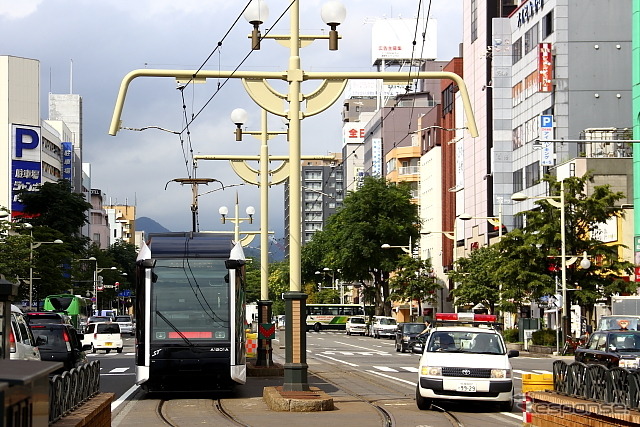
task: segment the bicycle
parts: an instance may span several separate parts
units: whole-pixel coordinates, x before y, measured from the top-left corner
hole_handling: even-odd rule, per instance
[[[576,338],[569,336],[567,336],[563,347],[562,354],[563,356],[568,355],[574,355],[577,348],[584,343],[580,338]]]

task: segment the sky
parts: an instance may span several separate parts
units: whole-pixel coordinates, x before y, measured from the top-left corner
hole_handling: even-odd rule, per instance
[[[121,80],[129,71],[141,69],[280,71],[287,69],[289,50],[272,40],[262,40],[262,50],[251,52],[249,35],[253,27],[240,15],[248,0],[99,0],[0,0],[0,54],[40,60],[41,118],[48,118],[47,93],[75,93],[83,97],[83,161],[91,163],[92,186],[106,193],[105,203],[137,205],[137,217],[150,217],[172,231],[191,230],[192,187],[175,183],[173,179],[193,176],[218,179],[227,187],[223,191],[217,182],[199,188],[199,229],[233,231],[233,224],[220,222],[219,207],[227,206],[232,218],[237,194],[241,218],[246,217],[245,208],[250,205],[256,208],[255,223],[242,222],[240,230],[258,230],[260,218],[259,187],[242,184],[227,161],[200,161],[194,175],[190,154],[259,155],[260,141],[248,135],[236,143],[233,132],[235,128],[229,117],[234,108],[244,108],[250,116],[244,130],[260,131],[260,109],[247,95],[239,79],[222,80],[209,79],[206,84],[192,84],[180,91],[172,78],[138,78],[130,85],[122,115],[122,126],[133,128],[156,126],[173,131],[182,131],[190,118],[188,130],[182,137],[156,129],[141,131],[120,130],[115,137],[107,134]],[[448,60],[457,55],[462,38],[462,0],[343,0],[347,12],[345,22],[337,28],[341,37],[338,51],[328,51],[327,40],[319,40],[300,50],[302,69],[306,71],[375,71],[371,59],[371,26],[375,19],[424,17],[427,13],[438,22],[438,60]],[[341,101],[323,112],[302,121],[302,155],[323,155],[341,151]],[[326,34],[328,28],[319,16],[323,0],[300,0],[300,34]],[[269,195],[269,227],[277,239],[284,237],[284,185],[272,186]],[[289,34],[288,0],[267,0],[270,16],[261,29],[273,28],[270,34]],[[289,152],[286,138],[280,136],[269,140],[269,154],[285,155]],[[285,127],[280,117],[269,116],[268,131],[284,131]],[[306,94],[314,89],[312,81],[301,88]],[[275,88],[286,93],[286,85],[276,81]]]

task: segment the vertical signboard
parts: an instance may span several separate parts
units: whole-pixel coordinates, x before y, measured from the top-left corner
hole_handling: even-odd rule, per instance
[[[538,88],[539,92],[552,92],[553,87],[552,82],[553,59],[552,54],[551,43],[540,43],[538,53]]]
[[[73,153],[73,144],[70,142],[62,142],[63,159],[62,178],[71,182],[73,182],[73,167],[72,163]]]
[[[382,142],[381,138],[372,138],[372,163],[371,176],[378,177],[382,176]]]
[[[13,214],[19,213],[23,211],[23,206],[17,199],[18,195],[17,192],[21,190],[36,191],[41,182],[41,158],[40,135],[40,128],[36,126],[16,125],[12,125],[11,131],[12,147],[12,174],[11,178],[12,192],[12,204],[11,209]]]
[[[634,272],[635,280],[636,282],[640,282],[640,236],[635,236],[634,239],[634,260],[635,268]]]
[[[553,166],[553,144],[551,140],[553,139],[553,115],[540,115],[540,141],[542,145],[541,156],[541,166]]]

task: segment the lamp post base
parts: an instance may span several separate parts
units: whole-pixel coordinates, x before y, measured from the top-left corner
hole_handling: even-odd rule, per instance
[[[272,342],[273,336],[269,338],[260,339],[260,334],[258,334],[258,344],[256,366],[267,366],[265,367],[273,366],[272,351]],[[268,324],[272,324],[272,306],[273,302],[268,300],[261,300],[257,302],[258,310],[258,329],[261,325]]]
[[[285,350],[284,378],[283,391],[309,391],[308,376],[308,366],[306,362],[306,304],[307,294],[300,292],[291,291],[284,293],[286,319],[285,324],[286,341],[288,344]]]

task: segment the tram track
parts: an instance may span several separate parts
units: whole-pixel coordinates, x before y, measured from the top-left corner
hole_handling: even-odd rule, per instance
[[[323,372],[313,371],[313,375],[317,377],[339,389],[343,392],[373,407],[379,414],[381,418],[383,427],[395,427],[397,424],[393,413],[382,406],[380,402],[393,400],[400,401],[409,401],[415,405],[413,394],[409,394],[399,391],[397,387],[388,381],[383,381],[364,372],[358,371],[339,369],[336,370],[337,366],[331,365],[333,369],[328,372]],[[448,421],[452,427],[464,427],[464,423],[453,413],[437,405],[431,406]],[[357,384],[356,379],[369,385],[369,387],[360,387],[366,390],[376,389],[377,397],[367,397],[356,390],[349,386],[349,384]],[[381,396],[382,393],[389,394],[386,396]],[[336,380],[332,379],[334,376]]]
[[[199,424],[205,423],[208,425],[212,425],[236,427],[250,427],[229,413],[224,407],[222,399],[171,399],[173,400],[160,399],[156,406],[156,413],[160,420],[166,425],[172,427],[188,427]]]

